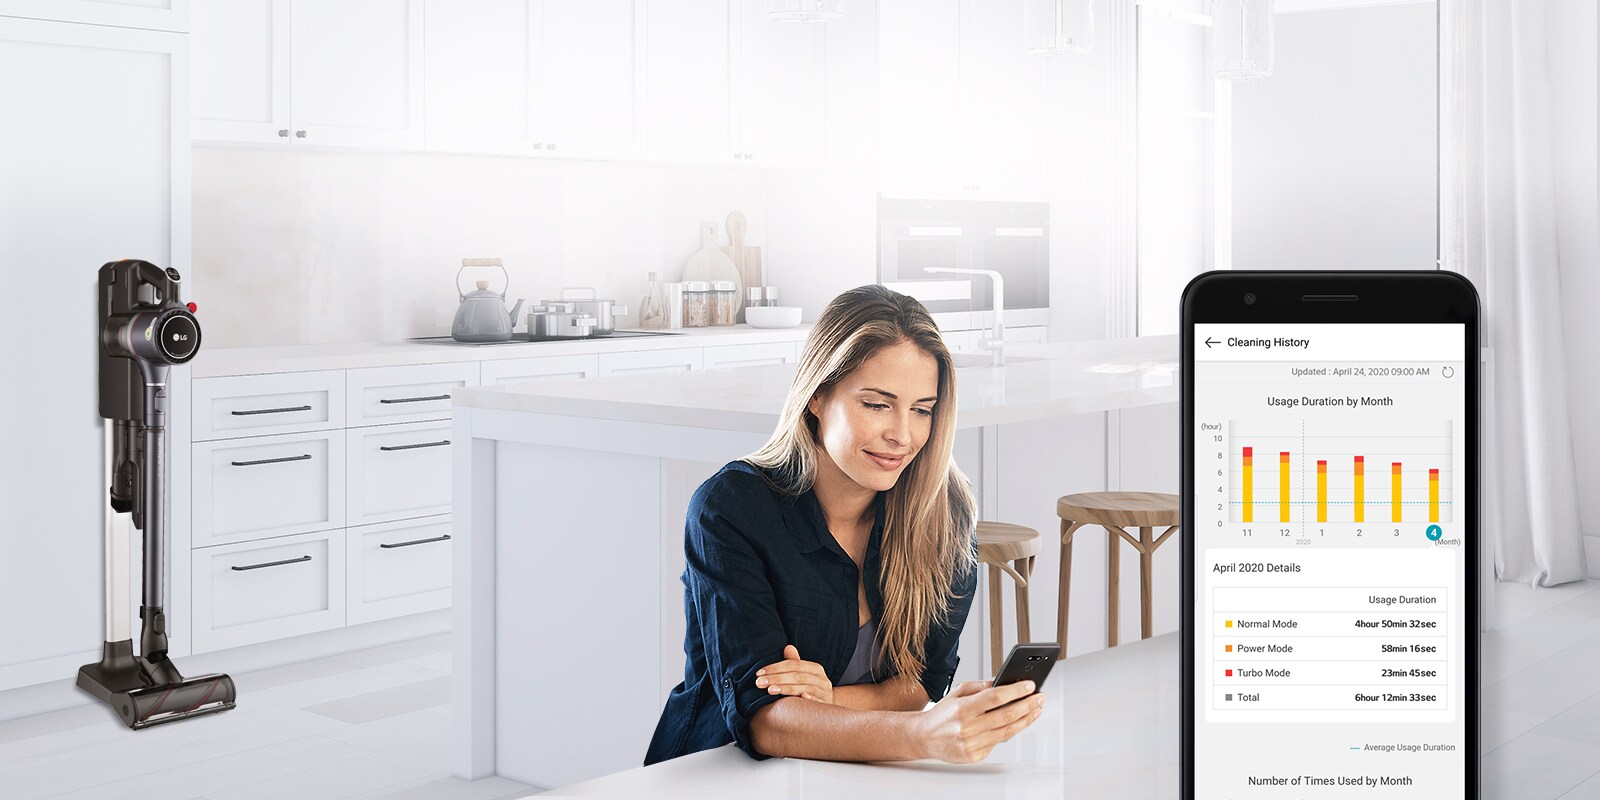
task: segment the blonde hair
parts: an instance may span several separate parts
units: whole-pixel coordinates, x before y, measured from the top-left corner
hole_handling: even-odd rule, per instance
[[[870,285],[846,291],[831,302],[812,328],[776,429],[766,445],[742,460],[767,471],[780,490],[797,496],[813,487],[819,459],[826,457],[817,434],[818,419],[807,408],[812,397],[826,393],[883,348],[908,341],[938,362],[938,402],[934,405],[929,439],[885,496],[879,585],[885,607],[877,628],[882,651],[901,674],[920,678],[926,664],[924,646],[931,626],[947,622],[951,607],[951,589],[976,567],[971,542],[975,524],[975,504],[970,485],[952,458],[955,425],[956,389],[952,358],[927,310],[916,300],[878,285]]]

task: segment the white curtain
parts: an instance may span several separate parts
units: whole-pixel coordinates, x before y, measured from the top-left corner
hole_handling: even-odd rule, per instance
[[[1492,353],[1484,375],[1482,531],[1495,539],[1495,573],[1503,580],[1547,586],[1584,579],[1587,574],[1578,511],[1562,337],[1558,247],[1545,24],[1546,0],[1441,0],[1441,250],[1445,268],[1465,274],[1477,287],[1483,304],[1484,342]]]

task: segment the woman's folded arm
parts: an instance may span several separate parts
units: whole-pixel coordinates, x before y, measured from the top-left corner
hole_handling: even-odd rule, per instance
[[[764,755],[842,761],[888,761],[911,760],[928,757],[917,725],[922,714],[918,711],[863,710],[796,697],[785,697],[759,709],[750,720],[751,744]]]

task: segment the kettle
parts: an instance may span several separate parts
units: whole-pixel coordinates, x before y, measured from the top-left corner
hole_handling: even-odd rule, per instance
[[[458,272],[456,280],[459,299],[459,305],[452,324],[451,335],[455,341],[474,343],[503,342],[511,339],[516,320],[524,300],[519,298],[513,308],[508,312],[504,305],[505,293],[488,290],[488,281],[476,281],[476,290],[465,294],[460,293],[459,278],[468,267],[485,266],[498,267],[506,277],[507,287],[510,279],[500,259],[463,259],[463,267]]]

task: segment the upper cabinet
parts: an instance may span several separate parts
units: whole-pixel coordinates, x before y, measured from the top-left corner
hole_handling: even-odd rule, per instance
[[[764,0],[651,0],[647,25],[647,102],[651,158],[658,160],[798,166],[821,164],[824,124],[823,26],[775,22],[767,16]]]
[[[197,3],[192,10],[192,133],[194,140],[292,145],[321,145],[387,149],[414,149],[422,147],[422,62],[423,0],[233,0],[227,3]]]
[[[878,11],[880,189],[891,193],[1025,197],[1044,197],[1048,188],[1040,154],[1047,151],[1045,60],[1027,53],[1024,44],[1022,0],[879,0]]]
[[[25,18],[173,32],[189,32],[191,0],[0,0],[0,16]]]
[[[199,4],[193,9],[193,128],[195,140],[271,144],[317,144],[480,154],[708,163],[811,166],[822,162],[824,122],[824,26],[773,22],[762,0],[411,0],[232,0]]]
[[[644,154],[643,39],[644,11],[642,0],[498,0],[469,4],[432,0],[427,4],[425,70],[428,107],[426,145],[429,150],[512,155],[534,155],[601,158],[639,158]]]

